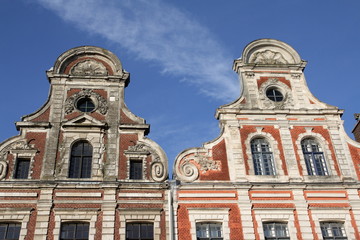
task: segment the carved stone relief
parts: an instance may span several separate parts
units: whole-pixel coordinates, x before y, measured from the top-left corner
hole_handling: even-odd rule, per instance
[[[269,50],[266,50],[258,52],[251,56],[250,63],[265,64],[272,64],[270,65],[279,64],[288,64],[287,60],[285,59],[281,53]]]
[[[217,170],[220,168],[219,163],[219,161],[216,161],[209,159],[209,157],[205,155],[200,155],[200,154],[190,157],[186,157],[185,159],[181,161],[180,166],[176,166],[179,172],[178,177],[182,180],[186,182],[191,182],[197,179],[199,175],[199,169],[203,173],[205,173],[210,170]],[[198,165],[199,167],[195,166]]]
[[[107,113],[108,108],[106,99],[102,97],[102,96],[95,92],[90,89],[82,89],[81,91],[69,97],[66,101],[64,106],[65,108],[65,113],[68,114],[72,113],[76,108],[76,104],[79,99],[85,98],[87,97],[94,101],[95,107],[95,111],[99,111],[103,115]]]
[[[22,155],[31,156],[35,154],[38,150],[34,148],[34,144],[30,144],[25,140],[20,140],[9,145],[2,150],[1,149],[0,156],[0,180],[2,180],[6,175],[8,167],[7,155],[11,152],[21,151]]]
[[[128,150],[125,151],[125,155],[126,154],[134,156],[138,155],[139,156],[148,155],[152,154],[152,161],[150,164],[150,176],[154,181],[159,182],[164,180],[166,176],[166,170],[164,165],[161,161],[161,159],[158,153],[151,147],[144,143],[137,143],[137,144],[133,146],[129,146]]]
[[[108,73],[106,67],[101,63],[97,61],[93,60],[87,60],[78,63],[72,68],[71,73],[72,75],[77,76],[106,76]]]

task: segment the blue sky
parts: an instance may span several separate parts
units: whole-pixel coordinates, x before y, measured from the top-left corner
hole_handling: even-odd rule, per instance
[[[357,106],[358,90],[360,86],[358,59],[360,52],[360,0],[343,1],[277,0],[228,0],[224,1],[206,0],[150,0],[93,0],[41,0],[25,1],[1,0],[0,5],[0,72],[1,89],[0,100],[0,142],[17,134],[14,124],[21,116],[29,114],[41,107],[48,97],[49,85],[44,72],[52,66],[59,55],[70,48],[86,45],[94,45],[108,49],[119,57],[125,69],[131,73],[131,82],[125,91],[125,101],[130,110],[137,115],[146,119],[151,126],[149,137],[159,143],[168,155],[170,170],[177,154],[188,147],[196,147],[218,136],[219,130],[214,115],[216,108],[239,98],[240,91],[237,76],[232,70],[232,61],[240,57],[243,49],[249,42],[261,38],[272,38],[284,41],[296,49],[302,58],[308,62],[305,74],[310,90],[320,100],[345,110],[344,119],[347,133],[352,137],[351,131],[355,123],[353,114],[360,111]]]

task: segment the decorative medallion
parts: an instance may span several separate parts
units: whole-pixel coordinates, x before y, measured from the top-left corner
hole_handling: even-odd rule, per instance
[[[65,105],[65,113],[68,114],[72,113],[76,108],[77,104],[79,100],[88,98],[92,100],[95,104],[94,111],[98,111],[102,114],[105,115],[107,112],[108,108],[106,99],[102,97],[102,96],[90,89],[82,89],[81,91],[71,96],[66,100]]]
[[[288,64],[288,63],[281,53],[272,51],[270,50],[266,50],[264,51],[258,52],[254,54],[251,58],[249,62],[251,63],[264,64],[268,64],[272,65],[279,64]]]
[[[289,107],[294,105],[293,100],[291,93],[291,91],[288,86],[280,81],[276,78],[270,78],[270,79],[262,84],[259,90],[259,97],[262,102],[265,109],[284,109],[285,107]],[[267,93],[268,89],[277,89],[282,92],[280,93],[283,95],[281,101],[274,101],[267,97]]]
[[[77,63],[72,69],[71,72],[72,75],[77,76],[104,76],[108,75],[108,73],[106,67],[101,63],[97,61],[93,60],[88,60]]]

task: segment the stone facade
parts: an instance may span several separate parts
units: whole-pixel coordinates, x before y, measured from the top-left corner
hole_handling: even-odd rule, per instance
[[[86,239],[126,239],[137,225],[147,228],[153,240],[172,240],[221,239],[227,240],[248,239],[264,239],[282,234],[283,239],[323,239],[324,232],[331,235],[336,228],[344,239],[360,239],[360,143],[351,140],[345,133],[341,119],[342,111],[319,100],[309,92],[303,73],[306,63],[292,47],[280,41],[269,39],[262,39],[250,43],[245,48],[241,58],[235,60],[233,68],[239,75],[242,87],[240,97],[232,103],[219,107],[216,114],[221,130],[220,136],[198,148],[186,149],[175,158],[173,180],[168,180],[168,161],[165,153],[158,144],[146,137],[150,129],[145,120],[131,113],[124,103],[124,90],[130,81],[130,74],[123,70],[120,60],[107,50],[89,46],[71,49],[62,54],[47,73],[50,84],[50,94],[47,102],[35,113],[25,116],[16,125],[21,134],[0,143],[0,225],[3,229],[16,226],[19,230],[18,239],[63,239],[67,226],[86,227]]]
[[[323,239],[321,227],[330,226],[327,230],[338,227],[347,239],[360,239],[359,230],[360,225],[359,162],[360,144],[352,140],[346,135],[341,120],[342,110],[322,102],[312,95],[307,86],[303,73],[306,63],[292,47],[280,41],[269,39],[262,39],[250,43],[245,48],[240,59],[234,61],[233,70],[239,74],[242,90],[240,98],[233,102],[217,109],[216,116],[221,126],[221,135],[216,139],[206,143],[200,148],[189,149],[179,154],[175,162],[174,177],[181,182],[175,187],[175,203],[178,240],[196,239],[195,226],[202,223],[218,223],[222,228],[223,239],[264,239],[274,233],[265,232],[271,224],[284,227],[282,239]],[[224,214],[214,214],[220,211]],[[312,149],[305,148],[310,145]]]

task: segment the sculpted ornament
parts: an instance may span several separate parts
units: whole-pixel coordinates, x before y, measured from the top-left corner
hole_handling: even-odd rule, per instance
[[[90,89],[82,89],[81,91],[69,97],[66,101],[64,106],[65,108],[65,113],[68,114],[72,113],[75,110],[77,101],[80,99],[85,98],[89,98],[94,101],[95,107],[95,111],[99,111],[101,114],[105,115],[107,112],[108,108],[106,99],[102,97],[102,96],[95,92]]]
[[[128,151],[127,149],[126,153],[134,155],[147,155],[151,154],[152,156],[152,161],[150,164],[150,174],[152,179],[157,182],[160,182],[164,180],[166,176],[165,166],[164,165],[161,161],[161,159],[158,153],[152,148],[146,144],[144,143],[139,143],[133,146],[129,146]]]
[[[15,150],[24,150],[37,151],[34,147],[34,145],[33,144],[29,144],[26,140],[20,140],[9,145],[3,149],[0,153],[0,180],[4,179],[6,175],[8,167],[7,156],[10,151]]]
[[[182,161],[181,162],[179,167],[177,168],[179,171],[178,177],[182,180],[186,182],[192,182],[197,179],[198,179],[199,174],[199,170],[198,168],[194,163],[198,164],[201,172],[202,171],[203,174],[210,170],[218,170],[219,168],[219,161],[215,161],[210,159],[208,159],[208,157],[204,155],[194,155],[196,156],[186,158]]]
[[[251,58],[249,62],[251,63],[264,64],[269,64],[273,65],[278,64],[288,64],[288,63],[281,53],[272,51],[270,50],[266,50],[264,51],[258,52],[254,54]]]
[[[291,90],[287,85],[281,82],[276,78],[272,78],[270,79],[264,83],[263,83],[259,89],[259,98],[263,104],[264,108],[267,109],[283,109],[286,107],[294,106],[293,97],[292,99]],[[282,89],[282,91],[281,91],[283,95],[284,96],[283,101],[275,102],[266,97],[266,90],[272,87]]]
[[[71,72],[72,75],[77,76],[106,76],[108,73],[106,67],[101,63],[97,61],[93,60],[87,60],[85,61],[77,63],[72,69]]]

